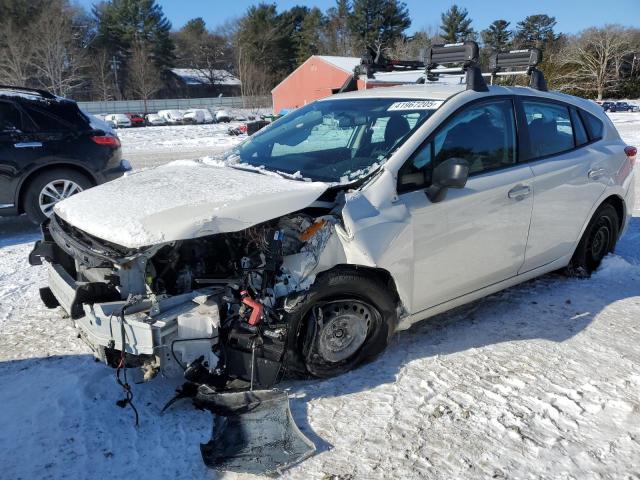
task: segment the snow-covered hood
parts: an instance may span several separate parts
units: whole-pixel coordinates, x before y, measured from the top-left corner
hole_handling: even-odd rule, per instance
[[[269,175],[189,161],[179,161],[123,177],[72,196],[56,205],[55,213],[65,221],[88,234],[127,248],[136,248],[219,233],[238,231],[309,206],[330,186],[326,183],[297,181]]]

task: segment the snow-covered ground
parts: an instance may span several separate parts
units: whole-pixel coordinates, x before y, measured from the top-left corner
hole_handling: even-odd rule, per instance
[[[640,468],[640,202],[635,205],[633,222],[616,250],[590,279],[570,279],[551,274],[440,316],[397,335],[386,352],[375,361],[339,378],[322,381],[301,381],[284,384],[295,395],[290,404],[296,421],[317,446],[318,454],[284,474],[294,479],[424,478],[639,478]],[[38,287],[46,283],[43,269],[28,266],[27,255],[39,233],[23,219],[0,219],[0,466],[2,479],[43,479],[138,478],[175,479],[217,478],[202,465],[198,444],[209,439],[212,425],[211,416],[181,403],[162,416],[158,412],[176,386],[159,377],[148,384],[134,386],[135,403],[141,415],[141,426],[135,429],[130,410],[121,410],[114,403],[122,397],[111,370],[94,361],[67,321],[45,308],[38,299]],[[194,127],[163,127],[121,131],[125,148],[165,143],[175,158],[182,158],[182,146],[196,141]],[[640,146],[640,114],[611,114],[626,142]],[[230,473],[220,477],[238,478]]]
[[[229,123],[198,125],[186,125],[145,127],[118,129],[117,133],[121,140],[123,157],[129,160],[135,168],[144,168],[159,165],[175,159],[197,159],[226,149],[245,139],[246,135],[232,136],[227,133],[229,128],[237,127],[245,122],[234,121]]]

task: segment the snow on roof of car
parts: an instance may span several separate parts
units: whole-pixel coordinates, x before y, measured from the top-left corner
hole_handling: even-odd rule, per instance
[[[170,71],[182,79],[187,85],[200,85],[204,84],[227,85],[241,85],[241,81],[229,72],[225,70],[207,70],[207,71],[196,69],[174,68]],[[213,76],[214,81],[210,80]]]

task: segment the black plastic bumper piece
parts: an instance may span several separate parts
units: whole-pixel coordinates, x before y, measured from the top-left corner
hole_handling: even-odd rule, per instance
[[[293,419],[289,406],[287,393],[276,390],[260,390],[240,392],[220,393],[202,384],[194,400],[196,407],[209,410],[215,415],[213,437],[207,444],[201,444],[201,453],[205,464],[209,467],[217,470],[266,475],[279,473],[311,456],[315,450],[315,446],[298,428]]]

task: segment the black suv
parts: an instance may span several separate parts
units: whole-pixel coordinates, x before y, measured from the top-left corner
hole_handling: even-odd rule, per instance
[[[78,192],[120,176],[131,169],[129,162],[121,159],[120,141],[111,128],[104,122],[83,113],[75,102],[55,96],[45,91],[11,86],[0,86],[0,216],[26,213],[35,223],[40,223],[51,215],[55,203]]]

